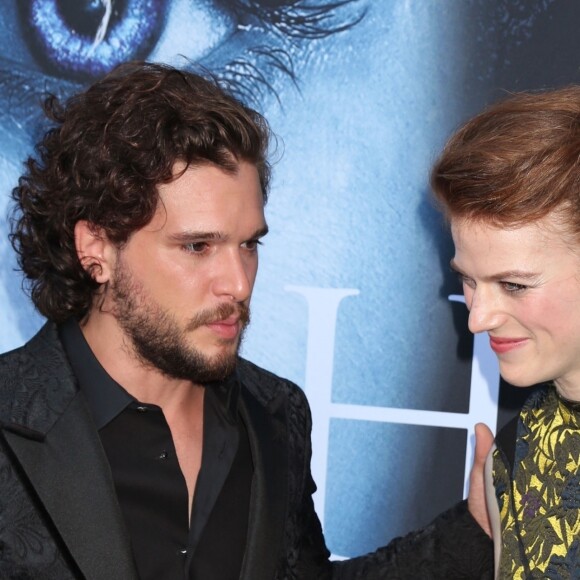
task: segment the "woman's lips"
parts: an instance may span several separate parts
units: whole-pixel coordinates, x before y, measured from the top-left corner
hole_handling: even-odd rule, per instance
[[[490,336],[490,345],[493,351],[499,354],[508,352],[512,350],[516,349],[522,346],[527,342],[528,338],[502,338]]]

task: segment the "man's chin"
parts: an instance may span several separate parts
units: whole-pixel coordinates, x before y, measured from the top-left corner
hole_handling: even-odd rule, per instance
[[[192,381],[199,383],[219,382],[227,378],[234,370],[236,366],[238,357],[238,349],[236,344],[227,349],[220,349],[220,351],[210,356],[204,356],[202,360],[198,360],[198,364],[196,369],[192,368]]]
[[[203,359],[207,362],[208,366],[219,365],[219,361],[229,359],[237,359],[240,346],[238,338],[234,340],[220,340],[219,342],[215,343],[203,350],[196,345],[196,346],[193,350],[203,357]]]
[[[208,366],[204,369],[199,369],[197,375],[194,379],[194,382],[201,384],[221,382],[229,377],[234,372],[237,361],[237,357],[234,357],[225,361],[221,361],[217,364],[210,366]]]

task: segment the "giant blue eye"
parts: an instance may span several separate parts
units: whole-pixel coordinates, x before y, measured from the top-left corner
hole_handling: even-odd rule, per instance
[[[145,58],[150,52],[161,32],[165,21],[166,0],[28,0],[19,3],[22,18],[30,32],[27,39],[36,58],[48,69],[67,77],[81,79],[103,75],[120,62],[134,59]]]
[[[285,77],[296,81],[295,61],[300,62],[300,48],[309,40],[320,39],[356,25],[367,12],[361,0],[222,0],[2,0],[3,20],[0,24],[0,81],[6,94],[7,83],[13,94],[26,92],[36,108],[35,95],[67,86],[66,92],[71,92],[107,73],[119,63],[129,60],[149,60],[183,66],[195,61],[211,70],[235,96],[258,109],[264,106],[264,98],[273,95],[276,99]],[[26,70],[17,71],[19,64]]]

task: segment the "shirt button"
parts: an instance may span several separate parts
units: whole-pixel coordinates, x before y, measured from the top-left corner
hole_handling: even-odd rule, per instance
[[[169,453],[165,450],[161,452],[158,457],[159,459],[163,460],[167,459],[169,454],[167,454]]]
[[[183,556],[187,555],[187,549],[184,548],[179,550],[179,554]]]
[[[137,411],[143,413],[148,411],[148,408],[145,406],[137,406]]]

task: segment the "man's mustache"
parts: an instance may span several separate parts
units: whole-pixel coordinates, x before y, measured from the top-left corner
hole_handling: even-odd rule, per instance
[[[242,328],[248,325],[250,321],[250,313],[249,306],[244,303],[224,303],[215,308],[204,310],[197,313],[189,322],[186,327],[186,331],[190,332],[202,326],[222,321],[233,316],[238,316],[241,323]]]

